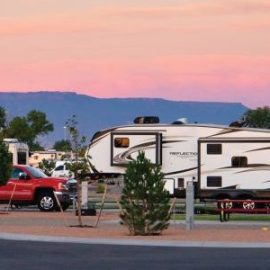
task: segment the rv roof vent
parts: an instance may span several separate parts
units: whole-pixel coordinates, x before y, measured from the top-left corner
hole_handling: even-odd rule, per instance
[[[187,124],[188,122],[187,118],[180,118],[178,119],[171,124]]]
[[[154,124],[159,123],[159,117],[155,116],[139,116],[141,117],[137,117],[134,119],[134,123],[137,124]]]

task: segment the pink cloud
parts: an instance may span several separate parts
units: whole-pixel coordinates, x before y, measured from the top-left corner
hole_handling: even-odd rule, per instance
[[[0,20],[0,35],[33,35],[43,33],[61,33],[84,32],[113,31],[111,30],[122,32],[136,30],[165,29],[170,30],[170,29],[194,31],[217,28],[221,26],[224,22],[220,20],[223,16],[230,17],[231,25],[239,25],[244,18],[244,24],[252,23],[245,20],[254,15],[258,15],[258,18],[253,19],[262,21],[261,17],[265,15],[268,16],[270,11],[270,5],[269,1],[261,0],[224,0],[218,1],[208,0],[203,2],[192,1],[179,4],[172,4],[154,5],[152,2],[138,5],[124,5],[116,4],[112,5],[110,1],[106,4],[102,5],[87,5],[82,9],[74,7],[74,11],[69,7],[73,6],[68,2],[65,9],[59,4],[52,5],[49,1],[43,1],[43,5],[34,5],[33,0],[31,5],[26,1],[19,1],[21,7],[28,6],[34,6],[37,14],[21,15],[14,16],[11,11],[15,9],[14,5],[10,4],[9,11],[10,16],[3,13]],[[216,17],[217,19],[215,23],[202,20],[198,23],[198,18],[207,18]],[[239,23],[239,14],[242,19]],[[264,25],[270,25],[265,22]],[[234,17],[231,15],[238,15]]]
[[[34,16],[27,18],[6,18],[0,19],[0,35],[32,35],[41,34],[66,33],[80,32],[95,31],[99,31],[106,28],[106,22],[91,19],[90,14],[85,14],[80,16],[80,20],[78,20],[79,14],[61,14],[60,17],[57,13],[52,15],[44,16]]]
[[[147,64],[139,61],[131,63],[123,59],[118,62],[104,60],[95,62],[86,61],[78,62],[65,62],[43,63],[17,67],[17,69],[11,68],[16,76],[16,81],[9,70],[1,68],[0,73],[2,78],[1,85],[6,86],[4,90],[55,90],[74,91],[100,97],[160,97],[179,100],[204,100],[219,101],[242,102],[250,106],[267,105],[267,99],[270,99],[269,87],[270,85],[270,58],[259,57],[255,58],[231,55],[222,55],[218,56],[195,56],[176,58],[164,58],[153,60]]]
[[[145,19],[151,17],[151,19],[156,18],[168,17],[181,16],[194,16],[205,17],[210,15],[213,16],[241,14],[241,16],[248,16],[255,13],[268,14],[270,10],[270,4],[268,0],[222,0],[218,1],[208,0],[200,2],[201,1],[192,1],[187,2],[183,2],[176,4],[171,4],[164,1],[164,5],[155,5],[152,3],[141,5],[137,5],[127,6],[123,5],[119,6],[108,6],[104,8],[104,12],[108,15],[115,16],[121,16],[132,17],[139,16]]]

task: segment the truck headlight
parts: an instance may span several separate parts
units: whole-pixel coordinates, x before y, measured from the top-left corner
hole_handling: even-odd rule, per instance
[[[67,185],[63,183],[59,183],[58,186],[59,191],[60,190],[64,190],[68,191],[68,189]]]

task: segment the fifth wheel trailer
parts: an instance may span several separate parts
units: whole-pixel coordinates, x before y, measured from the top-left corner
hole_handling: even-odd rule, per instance
[[[239,199],[256,198],[269,199],[270,197],[270,138],[264,137],[253,137],[247,133],[248,137],[220,137],[202,138],[198,140],[198,175],[199,197],[204,198],[228,198]],[[264,135],[263,133],[259,135]]]
[[[93,175],[108,176],[124,175],[127,164],[135,159],[140,151],[144,151],[146,156],[154,164],[160,165],[164,175],[165,187],[172,196],[184,197],[188,180],[194,182],[196,199],[220,199],[224,198],[239,199],[270,199],[270,130],[242,128],[204,124],[161,124],[157,123],[145,124],[136,124],[120,126],[97,132],[92,139],[86,153]]]
[[[5,137],[4,142],[8,147],[8,151],[12,154],[12,161],[13,165],[25,165],[29,164],[29,148],[27,144],[19,142],[18,139],[12,138],[6,138]]]

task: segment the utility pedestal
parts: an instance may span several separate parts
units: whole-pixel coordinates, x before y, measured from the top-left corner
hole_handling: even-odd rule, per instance
[[[194,227],[194,186],[192,181],[188,181],[187,183],[186,192],[186,230],[192,230]]]
[[[81,202],[82,208],[87,208],[88,206],[88,181],[82,181],[81,186]]]

